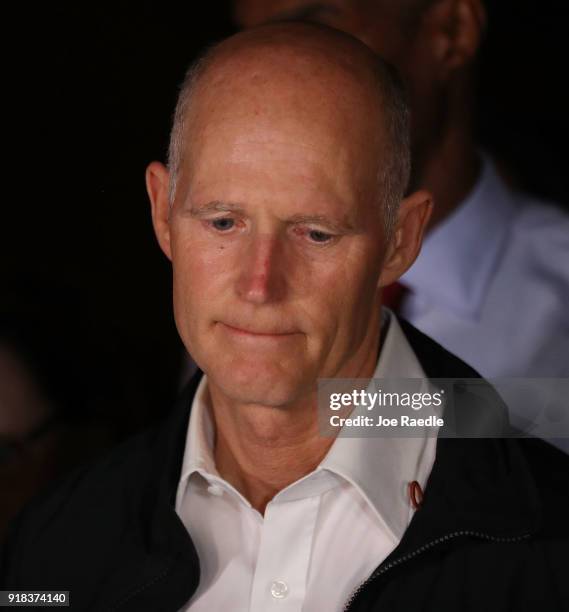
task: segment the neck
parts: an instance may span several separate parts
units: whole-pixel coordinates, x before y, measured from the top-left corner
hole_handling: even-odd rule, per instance
[[[434,195],[435,206],[427,230],[431,230],[456,210],[472,189],[475,184],[480,172],[480,160],[473,143],[463,142],[458,134],[449,134],[447,139],[441,143],[440,147],[424,166],[421,177],[421,184]]]
[[[444,120],[444,129],[438,134],[435,142],[430,144],[427,152],[417,154],[417,163],[418,171],[415,180],[416,185],[427,189],[434,195],[435,207],[428,226],[429,231],[441,222],[457,208],[473,188],[480,172],[480,161],[475,140],[473,136],[471,104],[469,102],[471,98],[470,84],[458,86],[448,105],[449,111]]]
[[[319,430],[316,389],[293,404],[282,407],[272,407],[253,404],[236,404],[214,384],[209,383],[209,391],[216,434],[214,455],[217,470],[222,477],[236,488],[263,515],[268,503],[279,491],[315,470],[327,453],[334,441],[334,437],[322,435]],[[335,377],[346,378],[371,378],[376,366],[379,343],[379,331],[373,338],[369,337],[362,347],[365,357],[338,372]]]
[[[215,456],[216,466],[220,475],[242,493],[262,515],[267,504],[278,492],[315,469],[327,453],[334,439],[319,436],[316,409],[316,397],[307,400],[304,409],[291,411],[287,408],[251,406],[242,406],[237,409],[217,403],[214,411],[216,431]]]

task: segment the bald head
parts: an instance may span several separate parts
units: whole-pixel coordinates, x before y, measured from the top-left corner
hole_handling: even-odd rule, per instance
[[[171,205],[190,179],[196,142],[203,142],[214,125],[218,131],[222,125],[229,142],[239,137],[238,130],[262,140],[267,130],[280,129],[288,134],[300,134],[304,146],[322,150],[323,143],[338,155],[357,156],[362,192],[367,187],[366,182],[373,175],[375,199],[382,205],[388,227],[406,189],[409,177],[408,113],[400,83],[390,68],[364,45],[351,36],[324,26],[299,23],[279,23],[259,27],[237,34],[212,47],[189,68],[183,81],[175,113],[169,148],[170,198]]]

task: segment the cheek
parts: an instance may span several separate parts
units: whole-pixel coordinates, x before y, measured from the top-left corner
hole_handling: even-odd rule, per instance
[[[349,289],[346,289],[346,285],[339,285],[336,294],[336,298],[331,304],[337,319],[338,325],[343,333],[354,334],[361,326],[364,330],[369,320],[371,313],[376,303],[376,299],[378,292],[375,283],[369,278],[358,277],[353,274],[349,280]]]
[[[377,287],[381,266],[374,259],[370,259],[369,253],[365,257],[359,250],[344,255],[342,261],[325,272],[319,269],[319,273],[313,272],[313,278],[318,278],[319,282],[306,295],[313,307],[315,326],[326,339],[329,346],[340,343],[344,345],[360,342],[362,337],[366,334],[374,309],[379,308],[378,291]],[[361,263],[368,261],[368,266]]]
[[[188,298],[198,297],[207,293],[211,288],[224,281],[234,268],[235,261],[233,253],[220,241],[206,240],[200,237],[199,232],[183,230],[172,231],[172,261],[175,287],[181,292],[188,292]]]
[[[172,249],[174,314],[179,333],[188,349],[192,352],[188,345],[195,344],[195,335],[198,329],[202,330],[202,336],[215,308],[219,306],[221,295],[228,284],[228,277],[233,269],[223,247],[206,244],[189,233],[173,232]]]

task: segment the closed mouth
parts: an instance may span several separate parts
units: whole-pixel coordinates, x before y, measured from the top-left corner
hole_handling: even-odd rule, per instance
[[[253,330],[246,328],[239,327],[225,323],[220,321],[224,326],[234,333],[252,336],[265,337],[280,337],[289,336],[299,332],[276,330],[278,331]]]

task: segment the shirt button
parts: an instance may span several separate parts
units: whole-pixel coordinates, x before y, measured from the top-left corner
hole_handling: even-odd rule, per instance
[[[210,484],[207,489],[210,494],[216,496],[222,496],[223,494],[223,488],[220,486],[216,484]]]
[[[288,586],[286,582],[282,581],[273,581],[271,584],[271,594],[273,598],[278,599],[283,599],[287,596],[288,592]]]

